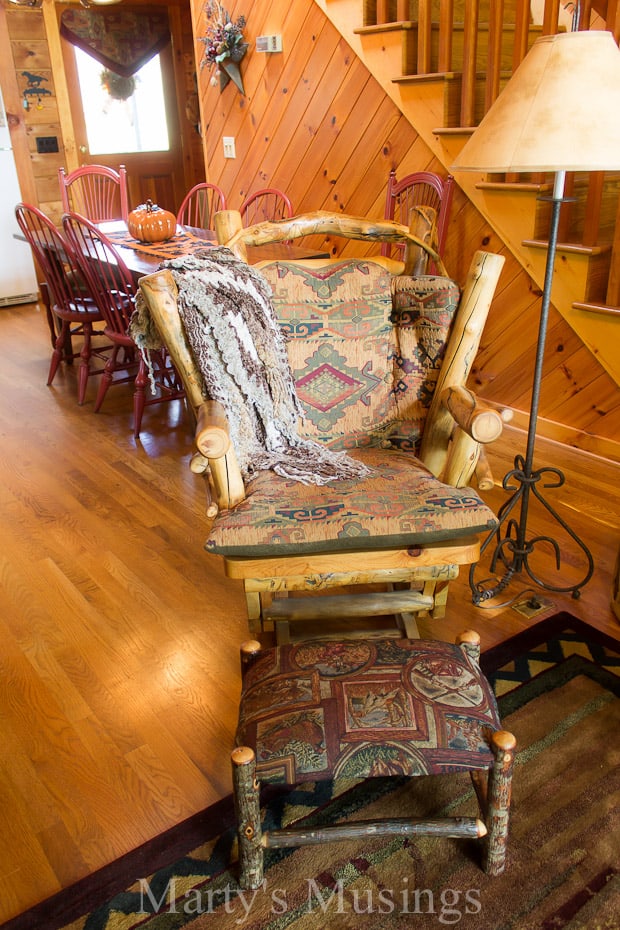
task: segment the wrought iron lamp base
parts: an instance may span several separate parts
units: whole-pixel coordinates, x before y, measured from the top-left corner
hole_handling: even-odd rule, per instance
[[[504,567],[504,575],[498,580],[476,583],[474,577],[477,563],[471,566],[469,579],[473,603],[478,604],[494,597],[507,587],[515,575],[524,572],[540,587],[555,593],[571,593],[574,598],[579,598],[581,589],[591,578],[594,568],[592,555],[584,543],[545,498],[538,486],[544,476],[552,476],[552,480],[543,484],[543,488],[559,488],[565,483],[565,477],[561,470],[554,467],[533,468],[533,463],[542,373],[561,205],[568,198],[564,198],[565,170],[556,171],[552,196],[539,198],[551,201],[550,231],[538,333],[526,451],[525,456],[516,455],[513,468],[503,479],[503,489],[514,492],[498,511],[499,526],[492,531],[481,546],[481,557],[492,542],[496,541],[490,564],[491,572],[495,573],[499,562]],[[561,551],[558,542],[547,534],[528,538],[527,527],[530,493],[540,502],[547,512],[578,546],[586,556],[588,568],[581,581],[564,585],[555,585],[540,579],[530,564],[530,557],[538,543],[550,543],[554,551],[557,572],[561,567]],[[510,515],[519,502],[520,507],[518,520]]]
[[[473,603],[477,604],[495,597],[507,587],[516,575],[525,572],[536,585],[554,593],[571,593],[573,598],[579,598],[582,587],[591,579],[594,569],[593,557],[585,544],[543,495],[538,484],[546,477],[552,478],[542,484],[542,488],[560,488],[566,479],[561,469],[546,466],[539,469],[528,468],[525,460],[521,455],[517,455],[514,462],[514,468],[505,475],[502,485],[505,490],[514,492],[498,511],[499,526],[489,534],[481,546],[481,558],[494,539],[496,544],[491,557],[490,570],[493,575],[497,574],[498,563],[504,570],[502,577],[492,582],[475,582],[475,575],[477,564],[471,565],[469,579]],[[530,493],[534,495],[548,513],[563,529],[584,553],[588,566],[585,575],[577,582],[563,585],[550,583],[540,577],[529,562],[537,544],[547,542],[552,546],[555,557],[555,569],[560,572],[562,552],[558,543],[552,536],[546,534],[527,538],[527,523]],[[520,502],[519,520],[510,515]]]

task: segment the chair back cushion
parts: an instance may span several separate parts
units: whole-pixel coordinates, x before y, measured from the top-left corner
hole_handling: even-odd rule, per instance
[[[305,263],[275,262],[263,265],[261,271],[272,287],[275,312],[288,340],[287,348],[299,398],[307,415],[300,432],[335,449],[376,446],[417,450],[449,330],[458,303],[459,289],[450,279],[429,277],[415,279],[394,277],[380,262],[364,259]]]
[[[398,346],[394,362],[394,376],[393,389],[397,413],[389,431],[390,446],[404,450],[417,452],[433,397],[452,326],[458,307],[460,292],[456,283],[447,277],[427,275],[419,277],[397,276],[392,277],[392,323],[395,328]]]

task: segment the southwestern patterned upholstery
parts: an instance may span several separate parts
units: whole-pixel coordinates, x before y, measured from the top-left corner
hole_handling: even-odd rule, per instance
[[[272,648],[259,653],[244,676],[236,744],[250,746],[256,754],[258,778],[264,782],[295,784],[301,781],[348,777],[358,778],[391,775],[427,775],[489,768],[493,762],[488,733],[502,728],[492,690],[477,665],[460,646],[438,641],[385,640],[309,641]]]
[[[239,842],[241,886],[256,888],[263,878],[263,848],[300,845],[361,836],[429,835],[482,839],[485,844],[483,868],[494,876],[504,869],[508,831],[512,772],[516,742],[513,735],[502,730],[494,695],[478,664],[480,636],[467,630],[454,645],[436,641],[382,639],[376,640],[318,640],[263,649],[253,640],[241,649],[243,678],[236,746],[232,754],[233,778]],[[469,772],[479,800],[479,817],[435,817],[430,820],[403,819],[280,830],[262,833],[260,784],[294,785],[301,782],[353,778],[450,775],[463,772]]]
[[[274,262],[260,267],[271,286],[276,314],[288,338],[287,349],[298,395],[307,413],[299,432],[335,449],[345,449],[369,465],[373,474],[362,482],[350,480],[305,486],[264,470],[248,484],[246,500],[230,511],[218,514],[205,547],[210,551],[227,556],[266,555],[341,550],[391,548],[395,546],[436,543],[487,531],[496,524],[495,516],[471,487],[459,489],[441,483],[415,458],[459,298],[459,287],[447,277],[394,277],[384,264],[370,260],[352,259],[335,262],[292,263]]]
[[[471,487],[457,489],[440,483],[414,456],[399,452],[372,448],[355,450],[352,454],[369,465],[373,473],[362,481],[342,480],[321,486],[300,484],[269,471],[260,472],[246,487],[247,497],[232,510],[221,512],[213,523],[206,545],[207,550],[230,556],[255,555],[259,549],[263,556],[279,554],[388,548],[434,542],[438,543],[486,531],[495,525],[496,517]]]
[[[417,450],[451,324],[458,306],[459,288],[452,280],[433,276],[397,278],[379,263],[366,260],[348,260],[311,268],[298,264],[278,262],[260,268],[272,287],[275,312],[289,340],[288,353],[299,396],[305,408],[307,417],[301,432],[336,449],[375,446]]]
[[[260,262],[251,275],[243,273],[212,301],[210,276],[189,295],[187,277],[180,282],[168,267],[140,281],[144,304],[184,379],[188,404],[196,419],[196,451],[191,460],[192,472],[205,476],[208,494],[208,552],[220,556],[225,576],[242,584],[251,633],[273,633],[280,644],[318,629],[365,629],[388,616],[412,640],[419,635],[415,618],[433,622],[445,616],[450,582],[463,566],[478,561],[481,535],[494,531],[498,520],[469,484],[475,479],[488,488],[493,483],[484,450],[501,433],[501,418],[466,386],[504,261],[500,255],[478,250],[473,256],[461,291],[447,276],[405,276],[403,263],[380,257]],[[397,224],[320,212],[244,229],[239,211],[221,211],[216,218],[218,241],[244,262],[247,248],[316,234],[374,241],[408,239],[409,234]],[[223,381],[199,363],[206,357],[231,370],[243,359],[240,381],[230,393],[219,390]],[[255,312],[256,293],[264,296],[268,284],[276,319],[287,339],[282,346],[265,300]],[[206,325],[185,325],[189,302]],[[273,362],[280,349],[288,354],[289,370]],[[203,332],[197,351],[189,337]],[[246,294],[239,281],[253,280]],[[284,408],[286,429],[277,419]],[[225,305],[227,325],[220,326]]]

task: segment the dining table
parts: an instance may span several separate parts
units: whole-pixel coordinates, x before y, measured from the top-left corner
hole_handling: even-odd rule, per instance
[[[158,271],[162,261],[218,245],[215,231],[185,226],[178,226],[175,235],[170,239],[157,243],[142,242],[132,237],[125,222],[121,220],[111,220],[96,224],[103,234],[111,241],[131,273],[137,286],[141,277]],[[248,263],[255,264],[264,261],[296,261],[304,259],[329,258],[331,254],[326,250],[305,248],[295,243],[285,242],[277,242],[247,248]],[[52,343],[54,347],[57,333],[56,320],[52,311],[50,294],[45,282],[40,282],[41,298],[46,309]],[[14,233],[14,238],[27,241],[21,231]]]
[[[141,242],[130,235],[126,223],[117,220],[98,223],[98,228],[108,237],[115,247],[136,281],[141,277],[157,271],[162,261],[186,254],[193,254],[207,248],[212,248],[218,245],[215,231],[186,226],[178,226],[174,236],[162,242]],[[249,264],[256,264],[263,261],[296,261],[304,259],[329,258],[331,254],[327,250],[306,248],[290,242],[276,242],[247,248]]]

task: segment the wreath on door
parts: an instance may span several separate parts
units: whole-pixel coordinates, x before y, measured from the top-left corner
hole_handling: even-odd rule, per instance
[[[127,100],[134,94],[136,87],[136,79],[133,75],[127,77],[119,74],[109,69],[103,69],[100,76],[102,85],[111,98],[118,100]]]

